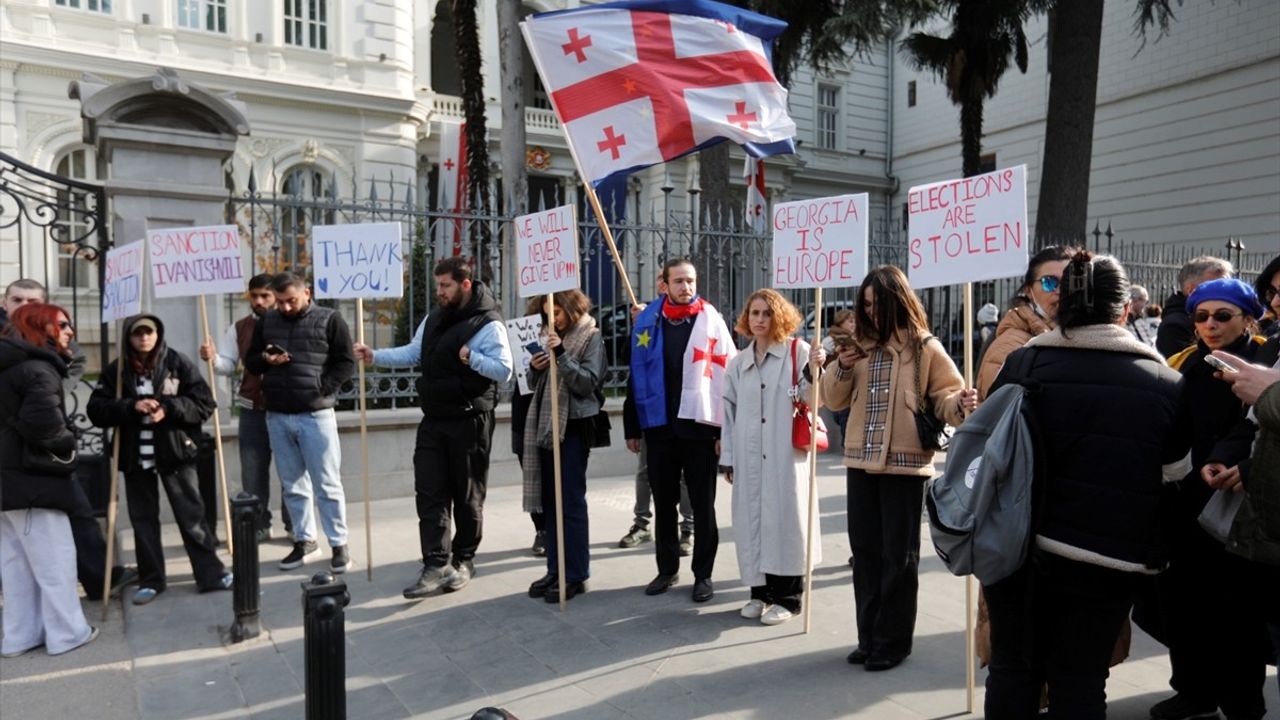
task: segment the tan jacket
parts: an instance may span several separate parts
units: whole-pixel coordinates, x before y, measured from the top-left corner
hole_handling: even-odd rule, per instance
[[[892,361],[889,377],[889,390],[892,399],[888,406],[885,424],[889,429],[888,440],[873,457],[864,457],[868,395],[866,386],[870,368],[870,355],[863,356],[848,372],[834,364],[824,373],[820,384],[822,403],[834,411],[850,408],[845,437],[844,466],[876,474],[893,474],[932,477],[934,452],[922,449],[913,414],[919,405],[914,386],[915,358],[914,344],[896,338],[884,347]],[[959,425],[963,418],[959,397],[963,387],[963,377],[938,341],[931,341],[925,345],[920,376],[921,390],[932,400],[937,417],[953,425]]]
[[[977,383],[980,401],[985,400],[1008,355],[1025,345],[1031,338],[1052,330],[1052,325],[1036,313],[1030,304],[1021,304],[1014,307],[1006,314],[997,327],[995,339],[983,355]]]

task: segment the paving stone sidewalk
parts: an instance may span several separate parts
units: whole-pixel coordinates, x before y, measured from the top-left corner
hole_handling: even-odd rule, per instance
[[[485,705],[504,706],[520,718],[642,719],[741,718],[920,720],[964,715],[964,582],[949,575],[924,541],[915,652],[902,666],[886,673],[868,673],[843,659],[855,642],[842,471],[827,460],[819,477],[824,559],[814,572],[812,632],[805,635],[802,617],[773,628],[738,617],[749,592],[739,585],[729,508],[729,486],[722,484],[718,505],[722,527],[713,601],[694,604],[687,560],[679,584],[664,596],[646,597],[641,590],[655,572],[652,543],[620,550],[615,542],[629,527],[633,495],[632,477],[591,479],[589,485],[593,573],[587,593],[569,602],[567,611],[525,595],[528,584],[544,573],[543,561],[528,554],[533,528],[521,510],[518,477],[493,477],[476,577],[464,591],[409,603],[399,593],[419,571],[416,517],[412,497],[374,502],[374,580],[366,579],[363,506],[350,506],[351,548],[357,566],[345,576],[353,599],[346,611],[348,717],[361,719],[402,718],[464,719]],[[289,549],[282,540],[262,545],[262,638],[239,645],[223,645],[222,635],[232,619],[230,592],[196,595],[176,530],[166,527],[171,589],[148,606],[117,605],[95,644],[57,659],[35,654],[0,662],[0,717],[194,719],[303,718],[303,644],[300,583],[328,564],[319,557],[300,570],[282,573],[274,565]],[[1111,673],[1109,718],[1145,720],[1149,706],[1167,695],[1168,661],[1162,647],[1135,631],[1132,657]],[[1271,716],[1280,717],[1274,667],[1266,684]],[[976,707],[981,709],[983,675],[979,671]],[[87,607],[96,623],[101,606]]]

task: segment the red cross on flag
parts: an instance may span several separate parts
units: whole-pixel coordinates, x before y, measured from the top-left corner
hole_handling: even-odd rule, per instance
[[[739,143],[754,157],[794,152],[795,125],[787,113],[787,92],[772,73],[771,43],[787,24],[752,12],[706,0],[629,0],[564,11],[533,15],[522,24],[526,42],[564,128],[571,150],[584,177],[596,185],[611,175],[670,160],[726,139]]]

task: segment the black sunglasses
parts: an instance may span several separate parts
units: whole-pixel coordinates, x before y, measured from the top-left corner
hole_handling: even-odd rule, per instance
[[[1244,315],[1244,312],[1235,312],[1225,309],[1220,309],[1211,313],[1206,310],[1199,310],[1194,313],[1193,319],[1196,324],[1206,323],[1211,317],[1216,321],[1220,323],[1229,323],[1233,318]]]
[[[60,330],[64,330],[71,329],[72,325],[70,321],[62,320],[64,321],[59,321],[57,325]]]

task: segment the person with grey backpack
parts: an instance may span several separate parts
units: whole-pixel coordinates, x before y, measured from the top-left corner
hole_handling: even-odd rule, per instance
[[[1035,465],[1029,545],[1024,563],[1007,578],[983,581],[990,619],[992,651],[984,710],[989,720],[1035,718],[1046,681],[1051,715],[1076,720],[1105,719],[1108,669],[1117,638],[1130,611],[1140,577],[1161,572],[1168,563],[1167,512],[1171,480],[1180,479],[1189,467],[1190,441],[1179,420],[1185,413],[1181,379],[1152,347],[1140,342],[1126,328],[1130,284],[1124,268],[1114,258],[1081,252],[1073,257],[1062,274],[1056,328],[1035,338],[1009,356],[991,391],[993,399],[1004,385],[1016,382],[1028,388],[1023,404],[1035,434]]]

